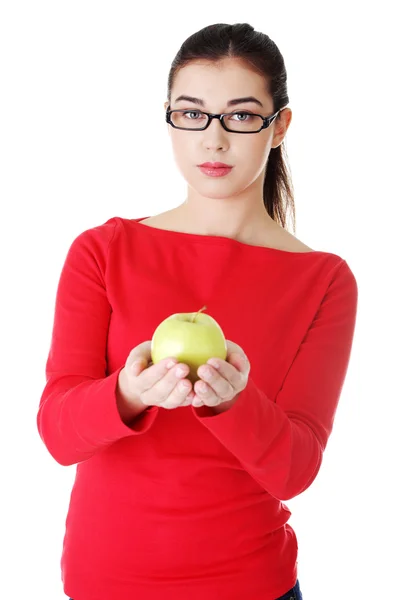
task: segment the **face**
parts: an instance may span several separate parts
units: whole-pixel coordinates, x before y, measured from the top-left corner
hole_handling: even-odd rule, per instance
[[[291,120],[291,109],[284,109],[269,127],[253,134],[244,134],[225,131],[218,119],[213,119],[207,129],[200,131],[188,131],[176,129],[167,124],[176,163],[183,176],[188,183],[189,196],[193,195],[211,198],[226,198],[244,193],[248,196],[250,191],[262,198],[262,188],[267,160],[271,147],[280,146]],[[244,111],[269,116],[274,113],[272,98],[266,89],[265,79],[239,60],[229,58],[217,64],[203,61],[193,62],[178,71],[171,94],[171,109],[190,110],[201,110],[214,113],[240,112]],[[217,161],[234,166],[227,175],[220,177],[213,177],[203,174],[198,165]],[[262,106],[255,102],[246,102],[233,106],[227,104],[229,100],[252,95],[261,102]],[[187,95],[204,100],[204,106],[188,101],[174,101],[179,95]],[[168,107],[168,101],[163,107]]]

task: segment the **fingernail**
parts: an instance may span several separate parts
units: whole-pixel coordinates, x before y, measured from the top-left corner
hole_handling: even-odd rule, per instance
[[[220,364],[215,360],[214,359],[210,359],[206,362],[209,364],[215,368],[215,369],[219,369],[220,368]]]
[[[168,369],[172,368],[176,363],[177,365],[177,360],[171,359],[167,362],[166,366]]]
[[[202,375],[200,376],[205,377],[203,378],[207,380],[211,379],[212,375],[212,372],[210,370],[206,369],[207,370],[202,371]]]

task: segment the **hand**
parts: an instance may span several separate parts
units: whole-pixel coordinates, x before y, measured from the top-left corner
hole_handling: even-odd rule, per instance
[[[240,393],[247,385],[250,368],[250,364],[242,348],[233,342],[227,340],[227,348],[228,352],[225,360],[218,358],[211,358],[207,361],[207,365],[201,365],[197,372],[200,380],[195,382],[194,388],[195,396],[192,402],[193,406],[198,407],[203,405],[211,407],[217,407],[214,412],[218,413],[229,409],[236,401]],[[206,378],[207,370],[210,374],[210,378]],[[200,390],[203,384],[205,387],[205,391]]]
[[[189,373],[188,365],[178,362],[175,357],[166,358],[154,365],[151,361],[151,341],[145,341],[131,350],[125,365],[127,384],[133,402],[139,402],[147,406],[158,406],[167,409],[172,409],[182,406],[190,406],[195,395],[192,389],[192,383],[184,377]],[[182,373],[177,373],[178,368],[182,368]],[[171,362],[171,368],[167,364]]]

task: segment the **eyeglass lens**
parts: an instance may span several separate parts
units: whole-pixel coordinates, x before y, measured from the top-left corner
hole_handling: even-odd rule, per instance
[[[244,112],[237,112],[223,117],[224,122],[227,128],[232,131],[242,132],[257,131],[263,126],[263,119],[259,116]],[[201,111],[195,110],[183,110],[181,111],[171,112],[171,120],[174,126],[184,129],[195,130],[203,129],[206,126],[208,118],[206,114]]]

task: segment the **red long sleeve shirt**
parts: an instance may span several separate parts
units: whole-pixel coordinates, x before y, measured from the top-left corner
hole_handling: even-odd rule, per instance
[[[78,235],[69,248],[57,288],[52,338],[46,366],[46,384],[41,397],[37,418],[38,431],[49,453],[62,465],[77,465],[67,518],[61,563],[64,592],[75,600],[243,600],[273,600],[288,591],[296,583],[298,547],[295,532],[288,523],[291,513],[284,502],[300,494],[312,484],[320,468],[349,363],[356,318],[358,290],[356,280],[346,261],[337,255],[319,251],[299,253],[245,244],[229,238],[163,230],[142,224],[139,219],[113,218]],[[194,312],[204,306],[221,326],[226,338],[242,346],[251,364],[248,384],[228,411],[212,416],[208,407],[182,407],[171,410],[150,406],[128,426],[121,421],[116,402],[117,378],[132,348],[151,337],[158,324],[174,312]]]

